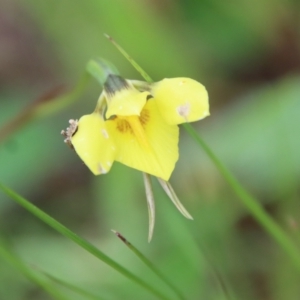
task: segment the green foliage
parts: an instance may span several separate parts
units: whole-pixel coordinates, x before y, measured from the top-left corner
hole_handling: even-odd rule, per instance
[[[0,122],[0,181],[33,202],[40,209],[93,245],[118,265],[170,299],[175,297],[175,293],[115,237],[111,229],[121,232],[141,253],[160,272],[188,299],[226,300],[231,299],[296,299],[300,293],[298,265],[300,244],[299,223],[300,127],[299,110],[299,20],[295,17],[296,5],[288,1],[179,1],[129,1],[29,0],[25,2],[13,1],[3,7],[3,27],[10,38],[1,40],[1,59]],[[193,221],[183,218],[157,183],[153,181],[156,210],[156,224],[151,243],[147,242],[148,220],[146,198],[141,174],[116,163],[108,175],[96,177],[92,176],[73,151],[64,145],[60,130],[66,127],[68,120],[92,112],[100,92],[99,84],[85,76],[73,90],[89,59],[101,56],[112,62],[124,77],[141,80],[141,77],[105,37],[104,33],[111,35],[140,64],[155,81],[165,77],[188,76],[202,82],[210,93],[211,116],[194,127],[246,190],[260,200],[261,207],[280,226],[282,234],[293,244],[294,262],[278,245],[241,203],[210,160],[185,131],[181,132],[180,159],[170,181],[179,197],[193,217]],[[0,299],[19,300],[42,300],[57,296],[75,300],[88,299],[86,292],[102,299],[159,299],[146,289],[134,283],[51,229],[1,193],[0,198],[0,234],[6,236],[12,246],[1,243],[0,258],[0,291]],[[56,101],[32,101],[58,84],[70,84],[66,91],[57,90]]]

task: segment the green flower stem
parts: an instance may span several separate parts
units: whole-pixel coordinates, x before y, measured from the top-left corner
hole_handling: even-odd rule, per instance
[[[294,263],[299,272],[300,270],[300,254],[299,250],[295,245],[290,239],[284,231],[264,209],[260,203],[244,189],[238,181],[232,174],[223,164],[209,147],[202,139],[195,130],[189,123],[183,124],[183,125],[186,130],[190,135],[202,148],[213,162],[228,183],[232,188],[236,194],[252,215],[261,225],[276,241],[286,252]]]
[[[148,284],[138,277],[130,272],[126,269],[107,256],[97,248],[86,240],[82,238],[57,221],[24,198],[19,195],[1,183],[0,184],[0,189],[8,196],[17,203],[23,207],[38,218],[60,233],[74,242],[105,263],[118,272],[142,287],[160,299],[169,300],[169,298],[162,294],[153,287]]]
[[[93,294],[90,292],[83,289],[79,287],[69,283],[50,274],[46,272],[42,271],[39,271],[42,273],[51,280],[56,283],[76,293],[86,297],[89,299],[94,300],[99,300],[103,299],[98,296]]]
[[[178,299],[184,300],[185,298],[175,285],[169,281],[169,279],[165,277],[165,276],[160,270],[156,268],[154,264],[148,259],[134,246],[122,235],[118,232],[112,230],[120,240],[124,242],[124,243],[140,260],[155,274],[168,286],[169,286],[172,291],[178,296]]]
[[[67,300],[70,298],[67,298],[61,294],[58,290],[47,282],[41,279],[24,263],[8,249],[7,245],[1,240],[0,241],[0,257],[1,257],[12,265],[22,273],[28,279],[35,284],[41,287],[41,288],[55,299],[60,300]]]
[[[106,34],[105,35],[105,36],[118,50],[131,64],[140,74],[147,82],[152,82],[152,80],[151,78],[139,65],[122,47],[110,36]]]

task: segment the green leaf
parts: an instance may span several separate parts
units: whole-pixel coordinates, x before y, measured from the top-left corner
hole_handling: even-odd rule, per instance
[[[112,230],[120,240],[124,242],[124,243],[141,261],[155,274],[177,295],[178,299],[184,300],[184,296],[182,294],[178,289],[161,271],[147,258],[134,246],[122,235],[118,232]]]
[[[5,242],[0,237],[0,257],[1,257],[12,265],[17,269],[29,280],[40,287],[41,288],[55,299],[60,300],[67,300],[70,299],[66,297],[59,292],[53,285],[48,283],[47,281],[43,280],[38,276],[24,263],[9,249]]]
[[[300,271],[300,253],[295,245],[284,231],[269,214],[265,211],[260,203],[251,195],[246,191],[234,176],[225,166],[218,158],[215,154],[210,148],[198,134],[195,130],[189,123],[182,124],[186,130],[190,135],[205,152],[207,154],[229,185],[233,190],[241,201],[252,215],[257,221],[274,239],[286,252],[290,258],[294,263],[295,267]]]
[[[8,196],[13,200],[20,205],[54,229],[80,246],[96,257],[100,260],[108,265],[127,278],[131,280],[149,292],[156,296],[160,299],[168,300],[169,298],[164,295],[153,287],[126,269],[110,258],[93,245],[83,238],[82,238],[63,225],[47,214],[31,203],[27,200],[16,193],[1,183],[0,184],[0,189]]]

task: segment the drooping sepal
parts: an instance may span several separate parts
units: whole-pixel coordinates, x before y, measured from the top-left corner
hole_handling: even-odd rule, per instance
[[[193,218],[189,213],[184,207],[177,196],[170,183],[160,178],[158,178],[158,180],[160,184],[166,193],[173,203],[183,216],[184,216],[188,219],[194,220],[193,219]]]
[[[150,175],[146,173],[143,172],[143,176],[145,188],[147,202],[149,219],[149,227],[148,242],[150,242],[152,238],[154,229],[155,219],[155,205],[153,192]]]

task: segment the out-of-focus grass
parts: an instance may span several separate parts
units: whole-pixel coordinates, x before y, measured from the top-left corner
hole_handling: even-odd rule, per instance
[[[124,1],[120,0],[83,2],[78,0],[42,1],[15,1],[1,2],[0,18],[3,29],[0,33],[0,61],[0,73],[0,126],[10,119],[35,98],[58,83],[75,84],[90,57],[101,56],[113,62],[124,77],[140,79],[138,74],[104,37],[103,32],[112,35],[144,68],[156,81],[164,77],[181,76],[193,77],[206,85],[210,95],[211,117],[194,124],[222,160],[238,177],[245,187],[259,198],[269,213],[278,220],[299,247],[299,179],[300,168],[299,149],[299,96],[299,21],[295,15],[297,8],[293,2],[279,1],[232,2],[228,5],[220,1]],[[160,288],[165,287],[111,234],[110,229],[118,230],[168,275],[189,299],[226,299],[217,275],[221,277],[233,299],[295,299],[299,293],[299,276],[285,255],[244,210],[211,163],[182,130],[180,144],[180,158],[171,181],[181,200],[194,217],[194,221],[185,220],[172,205],[158,185],[154,184],[157,212],[157,220],[152,243],[147,243],[148,216],[141,173],[116,163],[109,174],[94,178],[73,152],[63,144],[60,130],[65,128],[68,120],[91,112],[101,91],[95,82],[77,104],[53,116],[28,125],[0,145],[0,179],[73,230],[89,239],[103,251],[143,279]],[[56,234],[1,194],[0,199],[0,231],[10,237],[15,250],[26,262],[36,265],[58,277],[101,295],[107,299],[155,299],[66,240]],[[0,299],[47,299],[45,294],[23,278],[10,265],[0,260]],[[73,299],[83,299],[72,294]]]

